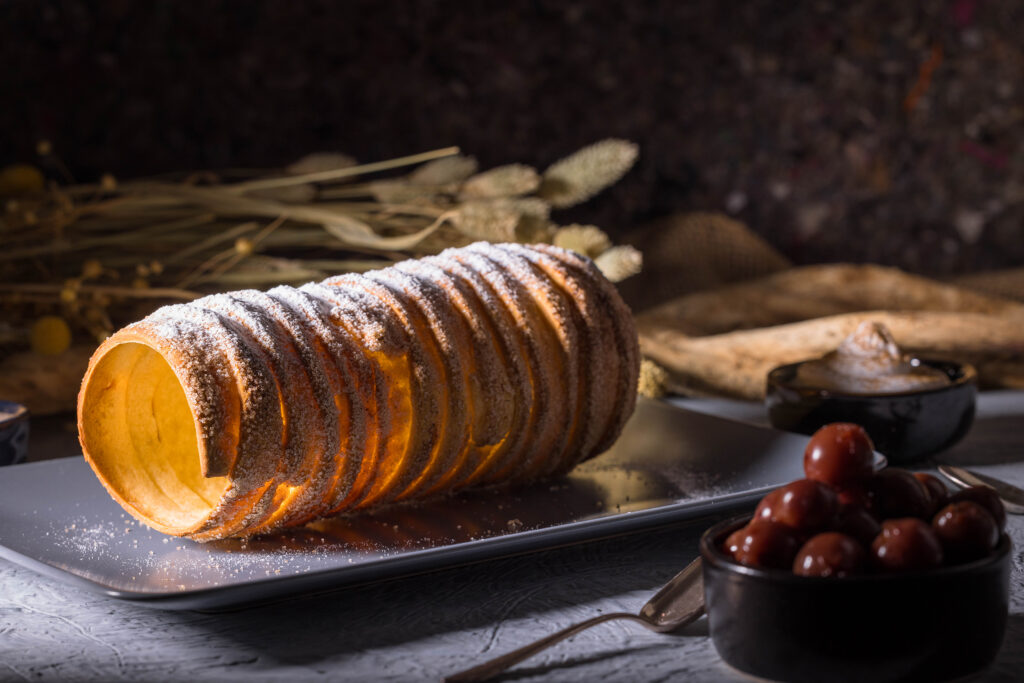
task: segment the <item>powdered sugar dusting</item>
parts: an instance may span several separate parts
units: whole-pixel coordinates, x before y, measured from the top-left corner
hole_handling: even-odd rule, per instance
[[[565,469],[605,447],[617,436],[634,403],[639,354],[628,308],[588,259],[553,247],[477,244],[365,274],[340,276],[299,288],[277,287],[266,293],[245,290],[164,308],[111,338],[142,338],[165,357],[182,382],[211,471],[228,477],[231,485],[205,521],[184,533],[200,540],[258,533],[305,522],[318,515],[451,491],[467,485],[524,481]]]

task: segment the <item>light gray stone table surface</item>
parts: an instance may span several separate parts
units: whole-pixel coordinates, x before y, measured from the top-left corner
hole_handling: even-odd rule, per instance
[[[430,681],[502,653],[569,624],[603,612],[637,610],[658,587],[696,556],[697,537],[707,521],[671,527],[319,595],[293,598],[274,604],[216,613],[159,611],[113,600],[44,577],[0,559],[0,681]],[[705,618],[676,634],[659,636],[627,622],[613,622],[594,628],[517,666],[504,679],[522,681],[750,681],[721,663],[708,636]],[[966,439],[941,457],[942,461],[971,465],[1024,487],[1024,393],[999,392],[980,396],[978,421]],[[976,679],[983,681],[1024,681],[1024,517],[1010,516],[1009,531],[1015,544],[1009,622],[1004,644],[996,663]],[[690,407],[762,422],[760,406],[713,401],[692,401]]]

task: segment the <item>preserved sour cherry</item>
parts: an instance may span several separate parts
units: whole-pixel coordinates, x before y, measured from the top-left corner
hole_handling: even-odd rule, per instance
[[[822,427],[813,434],[805,450],[804,459],[804,470],[807,477],[840,489],[844,489],[863,482],[872,475],[874,462],[873,443],[861,426],[850,423],[833,423]]]

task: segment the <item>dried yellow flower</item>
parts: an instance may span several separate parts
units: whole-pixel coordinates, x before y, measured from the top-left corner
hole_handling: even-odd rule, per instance
[[[62,353],[70,347],[71,339],[71,332],[69,326],[63,318],[56,316],[43,316],[33,324],[30,333],[30,348],[36,353],[43,355],[57,355]]]
[[[136,277],[132,282],[131,286],[135,289],[148,289],[150,285],[147,279],[143,277]]]
[[[96,259],[90,259],[83,262],[81,273],[81,278],[86,280],[99,278],[103,273],[104,269],[102,263]]]
[[[61,291],[60,298],[63,303],[70,305],[76,303],[78,296],[78,291],[82,282],[76,278],[65,280],[64,286]]]
[[[37,141],[36,147],[36,151],[39,156],[49,156],[52,152],[52,144],[49,140],[44,139]]]
[[[163,273],[164,267],[161,261],[154,260],[149,263],[149,268],[151,272],[155,275],[159,275]]]
[[[471,197],[489,198],[500,197],[512,197],[528,194],[536,190],[540,184],[540,177],[536,170],[529,166],[520,164],[511,164],[497,167],[478,174],[468,179],[462,187],[462,194]]]
[[[607,234],[595,226],[574,224],[556,229],[552,242],[557,246],[583,254],[591,258],[595,258],[611,248],[611,241]]]
[[[667,393],[667,387],[668,377],[667,373],[661,366],[646,358],[642,358],[640,366],[638,384],[638,393],[649,398],[660,398]]]
[[[24,164],[13,164],[0,169],[0,195],[23,195],[37,193],[44,189],[45,180],[41,171],[32,165]]]
[[[641,271],[642,267],[642,254],[632,246],[624,245],[610,248],[594,259],[595,264],[611,282],[619,282]]]
[[[620,179],[634,164],[638,155],[638,146],[634,143],[619,139],[607,139],[586,147],[552,165],[544,172],[539,194],[557,208],[569,207],[585,201]]]
[[[244,256],[248,256],[254,253],[255,249],[255,245],[252,239],[243,237],[235,240],[234,248],[237,253]]]
[[[148,265],[140,263],[141,264],[137,264],[135,269],[138,277],[143,278],[147,277],[151,274]]]
[[[109,173],[104,173],[100,179],[100,185],[101,189],[107,192],[112,192],[116,190],[118,184],[115,176]]]

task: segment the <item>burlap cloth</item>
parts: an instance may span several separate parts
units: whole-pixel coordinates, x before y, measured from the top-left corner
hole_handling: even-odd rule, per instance
[[[1024,386],[1024,269],[974,274],[945,283],[880,266],[841,264],[796,267],[742,224],[721,215],[701,213],[671,217],[636,232],[628,241],[645,253],[645,271],[623,283],[622,291],[636,313],[644,354],[668,370],[670,390],[691,395],[713,395],[756,400],[763,399],[766,373],[775,366],[821,355],[831,350],[864,319],[886,323],[903,349],[918,356],[969,362],[977,366],[982,388]]]

